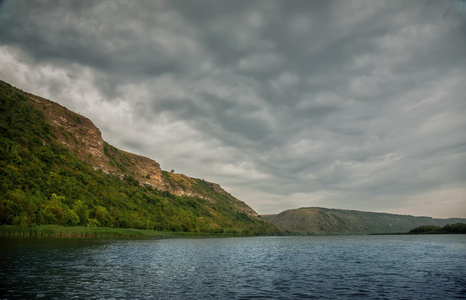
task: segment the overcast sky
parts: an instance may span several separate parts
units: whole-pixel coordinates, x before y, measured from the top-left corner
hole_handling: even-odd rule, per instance
[[[57,102],[90,118],[100,129],[105,140],[118,148],[155,159],[164,169],[215,182],[262,214],[277,213],[286,209],[315,206],[440,217],[466,217],[466,1],[347,0],[343,1],[241,1],[187,1],[40,1],[0,0],[0,78],[17,87]]]

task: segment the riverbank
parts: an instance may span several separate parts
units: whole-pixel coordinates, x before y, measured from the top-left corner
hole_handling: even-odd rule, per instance
[[[31,237],[84,237],[130,237],[153,238],[164,238],[187,237],[237,237],[245,235],[224,234],[206,233],[176,232],[166,232],[150,230],[145,230],[126,228],[94,227],[90,227],[70,226],[70,227],[54,225],[45,225],[29,227],[25,227],[9,225],[2,225],[0,228],[0,237],[22,237],[26,238]]]

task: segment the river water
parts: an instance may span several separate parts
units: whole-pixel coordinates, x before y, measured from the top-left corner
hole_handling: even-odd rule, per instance
[[[24,298],[65,299],[287,299],[445,299],[466,298],[466,235],[427,235],[417,236],[398,235],[390,236],[273,237],[186,239],[76,239],[70,238],[0,239],[0,299]]]

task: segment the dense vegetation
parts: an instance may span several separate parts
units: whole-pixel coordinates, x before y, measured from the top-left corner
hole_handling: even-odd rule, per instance
[[[254,218],[236,210],[225,202],[220,195],[216,195],[216,203],[199,197],[176,196],[166,191],[157,190],[147,185],[143,186],[132,176],[121,177],[94,170],[91,165],[79,160],[65,147],[57,143],[50,126],[41,112],[33,108],[24,94],[0,80],[0,225],[8,224],[22,226],[29,226],[51,224],[67,226],[90,226],[147,229],[164,231],[251,234],[264,234],[277,231],[276,227],[260,219]],[[107,144],[105,150],[112,157],[116,151]],[[198,188],[202,190],[212,188],[199,181]]]
[[[466,224],[462,223],[457,223],[455,224],[448,224],[442,227],[439,226],[427,225],[417,227],[409,231],[410,234],[466,234]]]

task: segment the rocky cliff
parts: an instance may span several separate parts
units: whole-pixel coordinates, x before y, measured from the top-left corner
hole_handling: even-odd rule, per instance
[[[51,101],[19,90],[0,80],[0,225],[5,224],[28,226],[47,224],[117,227],[192,232],[247,234],[262,234],[279,232],[275,226],[263,220],[251,207],[228,193],[217,184],[180,174],[163,171],[158,163],[152,159],[120,150],[105,142],[99,129],[87,118]]]
[[[220,194],[232,196],[222,189],[220,185],[180,174],[162,171],[159,163],[149,158],[138,155],[121,150],[105,142],[99,129],[89,119],[66,108],[54,102],[29,93],[25,93],[35,108],[43,112],[53,131],[56,141],[70,149],[72,153],[82,160],[92,165],[95,170],[101,170],[108,174],[116,174],[121,177],[132,176],[142,184],[146,184],[158,189],[168,191],[179,196],[197,196],[211,201],[215,201],[214,197],[207,191],[199,189],[199,180],[210,187],[210,191]],[[258,213],[237,198],[238,202],[232,203],[235,207],[253,217],[258,217]]]

